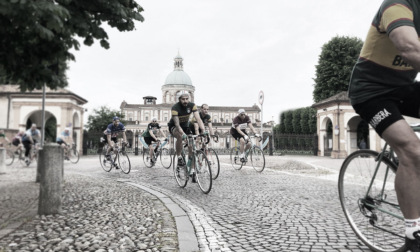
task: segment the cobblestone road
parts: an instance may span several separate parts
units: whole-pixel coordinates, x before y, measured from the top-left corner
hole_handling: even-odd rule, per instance
[[[208,195],[202,194],[197,185],[189,182],[186,188],[179,188],[174,178],[172,169],[167,170],[159,166],[152,168],[145,168],[140,157],[132,157],[133,171],[128,175],[113,171],[106,173],[99,169],[95,172],[99,176],[118,179],[124,178],[136,183],[148,186],[169,196],[186,210],[195,227],[201,251],[370,251],[356,237],[347,223],[342,212],[338,198],[337,187],[337,181],[339,165],[343,160],[332,160],[328,158],[304,157],[267,157],[267,167],[262,174],[257,173],[250,167],[245,167],[239,171],[235,170],[229,165],[227,156],[221,156],[222,167],[220,177],[214,182],[212,190]]]

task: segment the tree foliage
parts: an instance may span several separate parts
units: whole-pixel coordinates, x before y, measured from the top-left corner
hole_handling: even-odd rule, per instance
[[[22,91],[42,88],[44,84],[53,89],[67,86],[66,72],[68,60],[75,60],[75,56],[68,51],[72,49],[79,50],[80,46],[77,37],[82,38],[84,44],[89,46],[93,44],[95,40],[99,40],[100,45],[106,49],[109,49],[108,36],[103,27],[104,23],[121,31],[132,31],[135,27],[134,20],[140,21],[144,20],[140,13],[144,9],[133,0],[116,0],[112,1],[106,0],[39,0],[35,1],[25,0],[2,0],[0,4],[0,83],[19,84]]]
[[[318,102],[348,89],[348,86],[352,69],[358,58],[363,43],[359,38],[353,37],[344,37],[336,36],[327,43],[323,45],[321,54],[319,55],[318,65],[316,65],[316,75],[313,94],[313,101]]]
[[[301,122],[301,115],[302,109],[294,109],[292,113],[292,117],[293,133],[296,134],[300,134],[302,133]]]
[[[87,127],[89,132],[93,131],[94,132],[100,132],[105,130],[107,126],[111,123],[114,116],[118,116],[124,125],[125,121],[123,121],[124,116],[120,111],[116,110],[112,110],[108,107],[106,106],[102,106],[98,109],[94,109],[93,114],[88,116],[88,118]]]
[[[298,109],[281,112],[280,117],[280,122],[275,128],[277,133],[282,134],[312,134],[316,133],[316,122],[317,120],[316,109],[309,107],[298,108]]]

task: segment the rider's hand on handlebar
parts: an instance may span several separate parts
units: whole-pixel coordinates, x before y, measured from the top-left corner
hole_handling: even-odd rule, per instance
[[[255,137],[260,138],[261,136],[261,135],[257,133],[256,135],[255,133]]]
[[[218,141],[218,137],[217,136],[213,136],[213,141],[217,143]]]
[[[245,141],[246,139],[246,142],[249,138],[248,135],[244,135],[243,137]]]

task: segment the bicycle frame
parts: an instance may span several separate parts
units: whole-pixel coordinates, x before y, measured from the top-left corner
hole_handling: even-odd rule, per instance
[[[368,189],[365,195],[365,198],[367,198],[370,192],[378,172],[379,168],[379,167],[386,152],[389,143],[385,143],[382,152],[379,153],[377,165],[371,181],[369,185]],[[396,209],[400,210],[400,209],[399,205],[394,204],[385,200],[387,198],[384,195],[385,188],[387,179],[389,172],[390,167],[388,166],[387,166],[385,174],[381,191],[380,195],[381,199],[381,202],[393,207]],[[404,220],[404,217],[393,213],[384,209],[383,209],[376,205],[374,205],[364,202],[367,206],[371,207],[371,208],[390,215],[395,217],[401,220]],[[395,163],[395,158],[396,160],[394,153],[392,149],[391,148],[389,153],[390,157],[390,161]]]

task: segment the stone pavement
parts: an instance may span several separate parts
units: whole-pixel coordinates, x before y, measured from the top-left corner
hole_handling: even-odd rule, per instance
[[[261,175],[248,166],[239,171],[233,170],[229,164],[227,156],[221,156],[222,168],[220,176],[214,183],[212,191],[207,195],[202,194],[196,185],[189,183],[185,189],[177,187],[172,170],[159,167],[145,169],[140,156],[131,158],[133,170],[127,176],[117,171],[103,172],[96,157],[82,157],[77,165],[65,163],[65,179],[63,203],[63,214],[54,216],[36,216],[39,185],[35,183],[35,165],[28,168],[17,165],[7,168],[6,174],[0,174],[0,251],[195,251],[369,251],[358,240],[345,222],[336,193],[338,172],[343,160],[309,156],[293,156],[267,157],[267,168]]]

